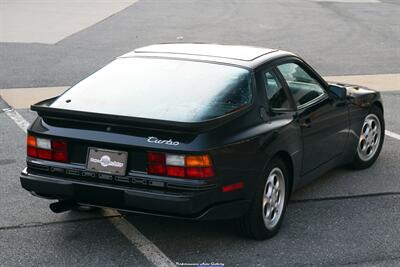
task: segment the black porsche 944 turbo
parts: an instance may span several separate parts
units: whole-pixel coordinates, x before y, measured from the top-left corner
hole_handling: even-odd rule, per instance
[[[53,211],[62,212],[76,205],[114,208],[132,212],[196,220],[237,219],[244,233],[254,239],[270,238],[280,229],[290,194],[296,189],[338,165],[349,165],[356,169],[366,168],[373,164],[379,155],[384,139],[383,106],[379,92],[356,86],[328,83],[300,57],[285,51],[255,47],[206,44],[181,44],[150,45],[123,55],[57,97],[43,101],[30,107],[40,115],[29,128],[27,139],[27,168],[21,172],[21,186],[36,196],[59,200],[51,205]]]

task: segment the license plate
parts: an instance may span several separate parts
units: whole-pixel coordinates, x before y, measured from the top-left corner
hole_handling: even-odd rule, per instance
[[[116,175],[125,175],[126,172],[128,153],[124,151],[118,151],[102,149],[97,148],[89,147],[87,163],[87,169],[91,171],[111,174]]]

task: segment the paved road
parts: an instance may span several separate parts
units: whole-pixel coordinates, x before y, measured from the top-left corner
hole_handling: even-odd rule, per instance
[[[372,168],[362,171],[353,171],[342,169],[331,171],[318,180],[294,194],[281,232],[276,238],[263,242],[257,242],[245,239],[237,235],[235,226],[231,221],[192,223],[146,216],[125,214],[128,220],[167,255],[174,262],[222,262],[229,266],[253,266],[357,264],[400,264],[400,247],[398,241],[400,237],[400,165],[400,140],[387,137],[379,160]],[[0,154],[1,171],[0,204],[2,214],[6,214],[0,221],[0,258],[4,266],[26,264],[51,266],[72,264],[89,266],[104,262],[108,265],[126,265],[130,264],[151,265],[100,213],[89,213],[69,212],[58,215],[51,213],[48,208],[49,201],[32,197],[19,186],[18,173],[24,166],[25,149],[24,134],[9,117],[2,113],[0,117],[0,132],[2,148]],[[387,114],[395,113],[397,106],[391,104],[394,98],[400,99],[400,92],[384,93]],[[28,110],[22,109],[17,111],[28,121],[32,121],[36,115]],[[386,116],[390,129],[400,127],[400,119]],[[91,258],[83,257],[90,253]]]
[[[141,0],[120,12],[92,26],[75,33],[52,45],[40,43],[10,43],[0,43],[0,88],[52,86],[71,85],[108,62],[114,57],[129,51],[136,47],[159,42],[175,42],[180,35],[186,42],[212,42],[234,44],[245,44],[286,49],[300,54],[325,75],[353,74],[400,73],[400,65],[397,61],[400,57],[399,43],[400,39],[399,22],[400,6],[397,0],[368,4],[282,0],[277,1],[271,0],[218,0],[211,3],[207,1],[181,0],[168,1],[158,0]],[[0,31],[12,31],[15,25],[0,24]],[[69,20],[59,20],[57,24],[68,25]]]
[[[211,3],[204,1],[161,1],[140,0],[127,8],[89,27],[78,31],[54,44],[44,42],[30,43],[0,43],[0,88],[41,87],[71,85],[113,58],[138,46],[151,43],[175,41],[177,36],[183,36],[183,41],[196,41],[260,45],[292,50],[302,55],[326,75],[400,73],[400,49],[398,45],[400,40],[399,3],[395,0],[376,3],[345,3],[306,1],[215,1]],[[362,171],[351,171],[343,168],[329,172],[317,181],[295,193],[289,207],[282,230],[276,238],[261,243],[245,239],[236,234],[234,225],[230,221],[194,223],[136,215],[122,215],[174,262],[221,262],[228,266],[274,266],[325,265],[400,266],[400,140],[387,136],[380,158],[372,168]],[[32,197],[20,187],[18,175],[25,163],[25,134],[5,113],[0,112],[0,266],[86,266],[113,265],[152,266],[138,247],[134,245],[99,212],[90,213],[70,212],[55,215],[48,210],[48,201]],[[387,129],[400,135],[400,119],[398,115],[400,90],[383,92]],[[37,116],[25,108],[16,110],[30,123]],[[0,34],[6,28],[0,22]],[[0,110],[7,105],[0,100]]]

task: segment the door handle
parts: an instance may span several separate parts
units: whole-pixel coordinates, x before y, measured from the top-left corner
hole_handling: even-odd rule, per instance
[[[299,122],[300,127],[306,128],[310,128],[311,126],[311,119],[309,118],[304,119],[300,120],[300,124]]]

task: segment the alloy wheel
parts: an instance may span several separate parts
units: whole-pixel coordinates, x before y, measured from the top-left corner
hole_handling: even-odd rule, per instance
[[[283,210],[284,206],[285,196],[286,191],[285,188],[285,180],[283,172],[280,168],[277,167],[272,169],[268,176],[265,186],[263,196],[262,210],[265,227],[270,230],[274,228],[278,223],[282,215]]]
[[[369,114],[365,119],[362,128],[360,136],[357,150],[359,158],[363,161],[367,161],[374,157],[378,149],[380,143],[381,135],[381,124],[379,118],[374,114]]]

